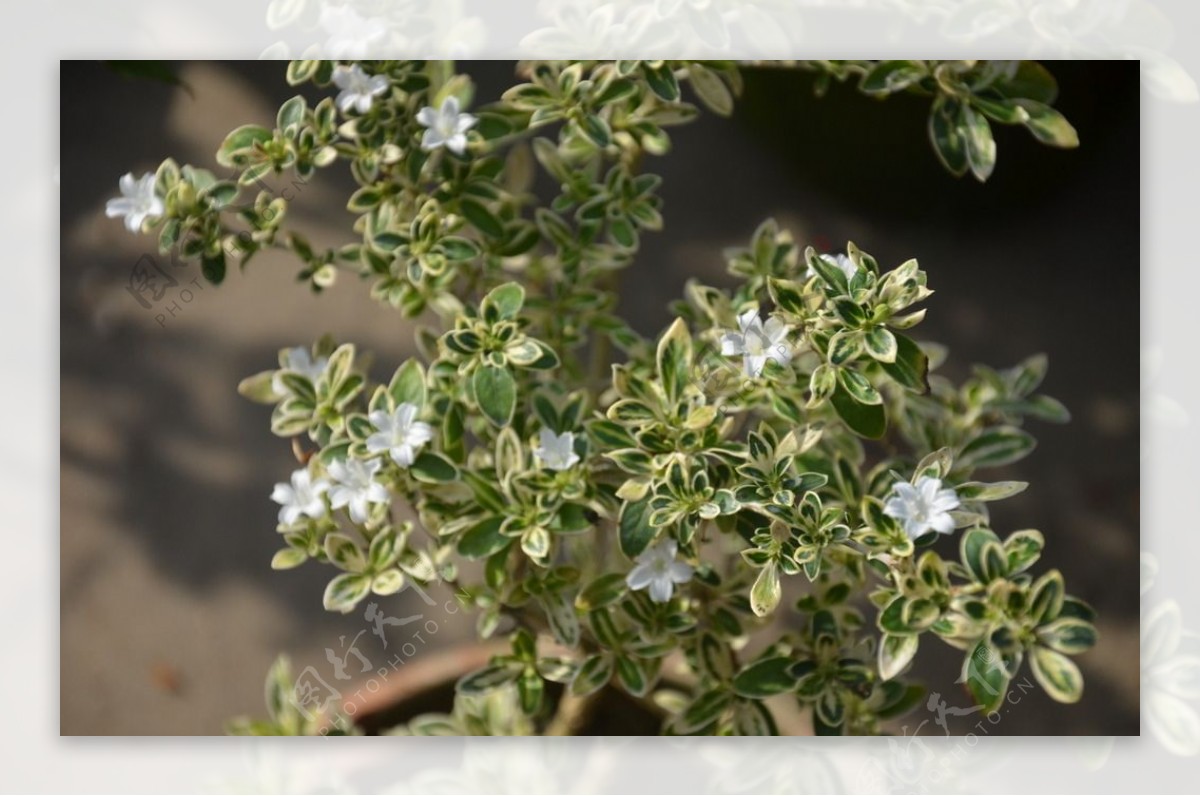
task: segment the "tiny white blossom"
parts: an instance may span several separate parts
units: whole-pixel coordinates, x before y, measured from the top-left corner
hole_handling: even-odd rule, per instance
[[[672,539],[666,539],[649,547],[637,557],[635,566],[628,574],[626,580],[627,586],[635,591],[649,587],[649,596],[653,602],[664,603],[670,601],[675,585],[688,582],[693,574],[693,567],[685,562],[675,560],[678,544]]]
[[[758,316],[756,309],[750,309],[738,316],[740,332],[726,332],[721,338],[721,353],[727,356],[742,355],[745,375],[754,378],[760,376],[767,361],[772,360],[784,366],[791,360],[792,352],[785,340],[791,328],[772,315],[764,324]]]
[[[349,506],[351,519],[358,523],[364,523],[369,515],[369,504],[389,503],[390,497],[385,487],[374,480],[374,476],[382,466],[382,462],[377,459],[366,461],[348,458],[330,463],[328,470],[334,481],[330,489],[331,506],[335,509]]]
[[[539,433],[540,446],[534,449],[534,454],[547,468],[557,471],[565,471],[580,461],[580,457],[574,452],[574,446],[575,436],[573,432],[565,432],[556,435],[551,429],[542,428]]]
[[[433,436],[433,428],[427,423],[415,419],[419,408],[412,403],[401,403],[392,414],[382,410],[371,412],[368,418],[378,431],[366,440],[367,449],[373,454],[388,451],[395,462],[400,466],[406,468],[412,465],[418,452]]]
[[[428,152],[444,146],[456,154],[463,154],[467,145],[466,133],[478,122],[476,116],[460,111],[458,98],[454,96],[448,96],[442,103],[439,110],[427,105],[419,111],[416,118],[419,123],[427,128],[421,142],[421,148]]]
[[[338,107],[344,114],[354,107],[360,114],[369,112],[375,97],[387,91],[389,84],[387,77],[382,75],[368,76],[359,65],[355,64],[348,67],[343,65],[338,66],[333,73],[333,81],[341,90],[335,99]]]
[[[164,213],[164,203],[155,191],[156,176],[150,172],[135,180],[132,173],[126,173],[119,181],[121,197],[110,199],[106,205],[106,215],[110,218],[123,216],[125,227],[131,232],[139,232],[144,221],[148,218],[157,218]]]
[[[276,483],[270,499],[282,505],[277,518],[282,525],[292,525],[303,515],[316,519],[325,515],[326,507],[322,496],[329,488],[329,484],[323,479],[313,480],[308,469],[298,469],[292,473],[290,483]]]
[[[928,476],[922,476],[915,485],[902,481],[893,486],[894,495],[885,504],[884,513],[900,521],[906,534],[913,540],[931,530],[944,534],[952,533],[956,522],[949,512],[961,504],[954,488],[942,488],[942,480]]]
[[[281,396],[286,395],[287,390],[282,381],[281,377],[283,371],[290,371],[306,377],[315,384],[324,372],[328,364],[328,357],[312,357],[308,349],[304,347],[294,347],[284,353],[282,369],[276,372],[272,380],[272,385],[276,394]]]

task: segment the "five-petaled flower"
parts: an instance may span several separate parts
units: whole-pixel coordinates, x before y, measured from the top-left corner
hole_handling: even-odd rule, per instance
[[[281,378],[283,372],[288,371],[304,376],[315,384],[324,372],[328,364],[328,357],[312,357],[308,349],[304,347],[294,347],[284,353],[282,369],[276,372],[272,380],[272,385],[276,394],[280,396],[286,395],[288,391]]]
[[[547,428],[542,428],[539,433],[539,446],[534,449],[534,454],[547,468],[557,471],[565,471],[580,461],[580,457],[574,452],[575,434],[569,431],[558,434]]]
[[[398,466],[406,468],[412,465],[418,452],[433,436],[433,428],[427,423],[416,420],[418,407],[410,403],[402,403],[390,414],[382,409],[371,412],[368,418],[378,431],[366,440],[367,450],[373,454],[388,451]]]
[[[369,112],[375,97],[384,93],[389,87],[388,77],[381,75],[369,76],[358,64],[350,66],[338,66],[333,73],[333,81],[341,90],[335,99],[338,107],[344,114],[354,107],[360,114]]]
[[[670,601],[675,584],[683,584],[690,580],[693,574],[693,567],[685,562],[676,560],[677,544],[674,539],[666,539],[649,547],[637,557],[635,566],[626,577],[626,585],[633,590],[639,590],[649,587],[649,595],[652,602],[663,603]]]
[[[348,506],[351,519],[357,523],[365,523],[369,515],[369,504],[387,503],[391,500],[387,489],[373,478],[382,466],[382,462],[377,459],[366,461],[348,458],[330,463],[328,470],[334,481],[329,491],[332,507],[336,509]]]
[[[325,515],[326,507],[322,496],[329,488],[328,482],[323,479],[314,480],[306,467],[292,472],[290,483],[277,483],[270,498],[281,505],[278,517],[280,525],[293,525],[302,514],[316,520]]]
[[[416,118],[419,123],[427,128],[421,140],[421,148],[427,151],[432,151],[442,146],[459,155],[465,152],[467,144],[466,132],[476,125],[478,119],[473,115],[460,111],[459,100],[454,96],[447,96],[438,110],[428,105],[419,111]]]
[[[156,176],[150,172],[135,180],[132,173],[127,173],[119,179],[121,197],[110,199],[106,205],[106,215],[110,218],[123,216],[126,228],[131,232],[139,232],[144,221],[148,218],[157,218],[164,213],[164,203],[155,190]]]
[[[922,476],[915,485],[902,481],[896,483],[893,488],[894,495],[885,504],[884,513],[900,521],[907,536],[915,539],[931,530],[944,534],[951,533],[955,527],[955,520],[949,512],[961,505],[954,488],[942,488],[942,480],[928,476]]]
[[[740,332],[726,332],[721,339],[721,353],[727,356],[742,355],[745,374],[753,379],[760,376],[767,361],[772,360],[784,366],[791,360],[792,352],[785,339],[791,328],[772,315],[764,324],[759,317],[756,309],[752,308],[742,313],[738,319]]]

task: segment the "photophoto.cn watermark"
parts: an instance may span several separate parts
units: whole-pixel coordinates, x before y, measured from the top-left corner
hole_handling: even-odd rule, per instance
[[[207,275],[190,276],[188,272],[193,263],[180,257],[174,247],[166,255],[142,254],[131,267],[125,289],[145,312],[153,312],[155,322],[164,329],[168,322],[184,313],[207,287]],[[302,193],[309,183],[301,178],[292,178],[285,187],[276,190],[257,177],[254,184],[262,191],[290,202]],[[247,248],[251,241],[251,232],[242,229],[226,239],[223,246],[225,258],[234,258]],[[264,219],[269,223],[273,220],[275,211],[268,206],[264,211]]]
[[[1020,704],[1026,694],[1035,689],[1035,684],[1026,676],[1009,683],[1000,707],[990,712],[980,705],[952,706],[936,691],[930,693],[924,705],[929,717],[922,719],[913,729],[906,723],[897,737],[889,737],[887,754],[870,760],[870,765],[860,773],[864,785],[873,788],[887,787],[894,792],[917,793],[949,785],[954,775],[964,770],[964,763],[982,738],[993,735],[1011,709]],[[978,718],[968,731],[958,736],[952,735],[948,718]],[[973,677],[977,666],[990,666],[992,651],[985,648],[979,661],[972,657],[968,666],[967,678]],[[919,734],[931,722],[942,734],[931,731],[928,736]],[[978,678],[994,697],[999,693],[988,686],[985,678]],[[930,736],[955,740],[926,743]]]
[[[307,666],[296,678],[289,699],[297,710],[309,720],[324,716],[334,719],[320,731],[323,736],[335,729],[346,729],[340,722],[353,719],[366,703],[368,697],[378,692],[391,676],[420,654],[449,618],[459,613],[470,600],[470,594],[464,591],[455,592],[450,598],[438,601],[421,586],[408,579],[403,589],[388,598],[394,598],[410,589],[420,597],[420,612],[403,616],[392,616],[383,609],[376,598],[368,598],[362,614],[363,626],[353,637],[339,636],[337,645],[325,647],[326,667]],[[375,637],[380,648],[369,657],[359,645],[365,634]],[[349,692],[347,684],[357,679],[354,692]],[[370,673],[365,681],[359,679]]]

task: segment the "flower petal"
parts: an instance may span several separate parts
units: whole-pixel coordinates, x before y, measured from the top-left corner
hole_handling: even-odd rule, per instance
[[[640,590],[645,588],[650,584],[654,577],[653,568],[648,564],[644,563],[636,564],[626,577],[626,583],[629,588],[633,590]]]
[[[721,339],[721,354],[726,356],[743,354],[745,349],[743,335],[735,332],[726,332]]]

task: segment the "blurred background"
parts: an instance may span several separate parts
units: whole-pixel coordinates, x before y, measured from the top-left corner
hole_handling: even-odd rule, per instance
[[[216,735],[233,715],[264,715],[262,681],[277,653],[290,654],[297,672],[309,667],[345,697],[381,666],[397,674],[475,635],[472,618],[444,610],[446,595],[431,591],[434,608],[409,591],[382,606],[393,617],[427,611],[438,627],[410,649],[384,649],[360,614],[331,615],[320,606],[329,568],[312,565],[281,573],[268,568],[278,540],[270,488],[290,473],[294,460],[286,443],[269,434],[267,409],[239,398],[234,387],[246,375],[274,366],[278,348],[308,343],[325,331],[375,353],[379,376],[412,355],[411,325],[368,297],[366,285],[344,277],[320,298],[294,283],[297,266],[282,254],[265,254],[216,289],[201,280],[198,267],[163,267],[179,279],[160,303],[145,309],[124,287],[141,256],[158,257],[153,238],[132,235],[102,212],[122,173],[153,170],[164,157],[215,169],[213,154],[227,132],[242,123],[270,124],[279,105],[292,95],[281,61],[172,64],[184,86],[127,77],[99,62],[63,62],[61,74],[61,733],[65,735]],[[1037,351],[1050,355],[1044,391],[1062,400],[1075,415],[1069,425],[1029,424],[1041,444],[1028,459],[988,475],[1031,481],[1028,492],[994,506],[993,523],[1003,533],[1022,528],[1042,529],[1048,548],[1038,567],[1062,569],[1069,589],[1099,610],[1100,644],[1079,660],[1088,685],[1079,705],[1060,707],[1033,688],[988,731],[994,735],[1122,735],[1138,733],[1139,379],[1139,90],[1137,62],[1052,62],[1062,92],[1057,106],[1078,129],[1082,146],[1073,152],[1045,149],[1020,129],[996,128],[999,162],[987,185],[951,177],[938,163],[925,134],[926,100],[899,96],[880,103],[840,85],[818,100],[807,75],[786,70],[747,68],[745,93],[732,120],[709,115],[672,133],[673,151],[645,165],[662,176],[666,231],[644,237],[639,259],[623,280],[622,308],[637,330],[653,336],[669,322],[667,306],[690,277],[725,286],[724,247],[744,245],[761,220],[773,215],[804,244],[838,249],[851,239],[889,268],[916,256],[936,292],[916,336],[950,345],[945,374],[962,379],[975,361],[1004,368]],[[350,242],[349,176],[329,170],[287,194],[294,222],[322,246]],[[932,642],[923,646],[913,673],[958,708],[970,704],[955,681],[961,657]],[[496,98],[514,80],[510,62],[465,62],[458,67],[478,82],[477,104]],[[894,729],[940,733],[922,706]],[[950,729],[967,733],[982,717],[950,718]]]

